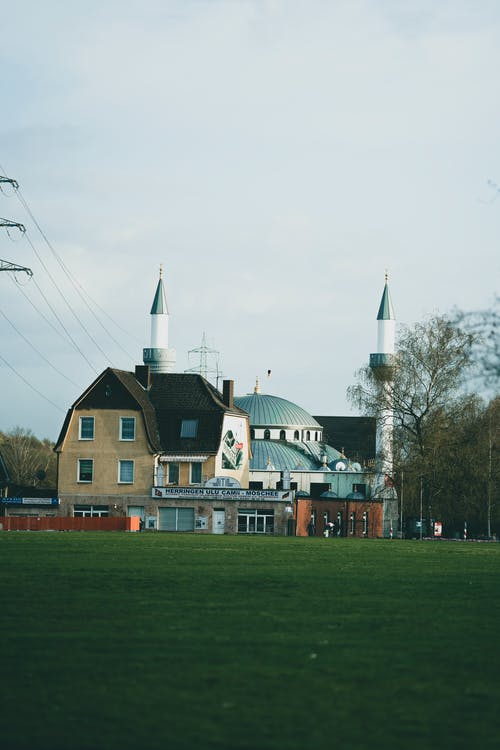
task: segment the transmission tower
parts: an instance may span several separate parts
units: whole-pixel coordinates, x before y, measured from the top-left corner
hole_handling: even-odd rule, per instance
[[[220,367],[220,352],[207,346],[205,331],[203,332],[201,345],[200,346],[188,351],[188,360],[194,355],[198,356],[198,361],[197,365],[185,370],[185,373],[196,373],[202,375],[206,380],[215,379],[215,384],[218,389],[219,379],[223,376]],[[209,358],[212,360],[209,365]]]
[[[29,276],[33,275],[32,269],[15,264],[5,260],[0,259],[0,271],[17,272],[25,272]],[[24,234],[26,230],[23,224],[7,219],[0,217],[0,226],[7,229],[12,228],[16,229]],[[16,191],[19,186],[16,180],[0,175],[0,185],[5,184],[10,184]]]

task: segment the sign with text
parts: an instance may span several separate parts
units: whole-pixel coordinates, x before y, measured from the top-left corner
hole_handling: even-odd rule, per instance
[[[42,505],[59,506],[59,498],[37,498],[5,497],[0,497],[0,504],[19,505]]]
[[[294,495],[291,491],[273,490],[253,490],[233,489],[198,487],[189,488],[181,487],[174,488],[170,487],[157,487],[152,489],[152,497],[165,499],[180,498],[191,498],[211,500],[213,499],[222,500],[254,500],[259,501],[261,500],[290,501]]]

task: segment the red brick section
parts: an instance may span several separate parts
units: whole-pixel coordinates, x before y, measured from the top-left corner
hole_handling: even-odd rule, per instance
[[[330,520],[337,523],[337,513],[341,513],[342,520],[341,535],[347,537],[369,537],[373,538],[382,537],[382,502],[355,500],[317,500],[309,498],[297,498],[295,504],[296,536],[309,536],[309,526],[314,510],[316,518],[316,522],[314,530],[314,536],[323,536],[325,527],[324,514],[328,512]],[[367,534],[364,533],[363,513],[367,512]],[[354,530],[351,526],[351,513],[354,513]]]

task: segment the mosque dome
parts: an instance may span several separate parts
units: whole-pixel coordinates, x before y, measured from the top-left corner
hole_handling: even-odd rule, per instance
[[[249,414],[251,427],[288,427],[307,428],[315,430],[321,429],[321,425],[309,413],[299,406],[288,400],[275,396],[261,393],[256,386],[256,391],[249,395],[234,398],[234,404]]]
[[[263,440],[251,440],[252,457],[250,461],[250,466],[251,470],[261,470],[273,467],[281,471],[287,469],[300,471],[317,470],[318,466],[313,457],[306,455],[296,447],[293,443],[287,444],[279,441]]]

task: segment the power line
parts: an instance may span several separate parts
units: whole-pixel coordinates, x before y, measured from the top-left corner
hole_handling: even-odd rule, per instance
[[[108,359],[107,355],[87,330],[75,312],[67,299],[51,274],[31,240],[27,233],[26,237],[35,254],[64,303],[78,324],[99,350],[104,357]],[[81,353],[85,360],[95,371],[97,373],[98,371],[83,353],[79,347],[77,347],[78,351]],[[51,310],[55,313],[53,307],[50,306]],[[60,323],[62,324],[58,316],[56,316]],[[68,333],[66,328],[63,326],[65,331]],[[39,286],[36,287],[41,291]],[[43,298],[47,301],[46,297]],[[72,338],[73,343],[75,343]]]
[[[33,213],[22,193],[16,180],[4,176],[0,176],[2,182],[10,184],[14,189],[18,199],[40,233],[47,246],[84,304],[97,323],[115,344],[128,358],[133,360],[134,358],[120,343],[106,327],[96,314],[83,295],[82,292],[97,306],[90,296],[76,280],[62,259],[55,250]],[[37,251],[28,235],[27,237],[28,241],[40,263],[54,286],[65,303],[73,316],[84,332],[103,356],[108,363],[111,359],[108,354],[104,351],[97,341],[91,334],[78,317],[61,290]],[[119,326],[113,321],[123,332],[128,333]],[[26,232],[22,224],[17,227],[23,227],[22,231]],[[96,367],[90,366],[97,372]],[[10,227],[16,223],[9,223]],[[88,364],[91,363],[85,358]],[[4,170],[0,164],[0,169]],[[106,316],[111,320],[111,316]]]
[[[0,354],[0,358],[9,369],[13,372],[32,390],[53,406],[60,412],[65,413],[65,410],[56,404],[47,397],[36,388],[22,375]]]
[[[40,233],[45,242],[63,271],[82,301],[96,321],[110,338],[121,350],[125,354],[131,359],[134,357],[128,353],[114,337],[98,317],[88,303],[82,293],[83,292],[93,303],[97,305],[88,293],[76,279],[62,259],[56,251],[31,210],[20,189],[16,188],[16,193],[20,201]],[[108,318],[112,319],[108,314]],[[113,321],[118,327],[118,324]]]
[[[33,350],[57,373],[67,380],[69,383],[77,388],[81,389],[83,387],[73,381],[66,375],[61,371],[41,352],[36,348],[33,344],[16,326],[0,308],[0,314],[11,326],[14,330]]]
[[[12,279],[12,281],[23,295],[28,303],[29,303],[38,314],[52,329],[65,343],[71,343],[75,350],[75,351],[79,352],[77,346],[71,341],[71,337],[66,338],[63,334],[35,304],[32,299],[28,296],[22,287],[17,280]],[[43,293],[35,283],[35,285],[42,295],[43,297]]]

